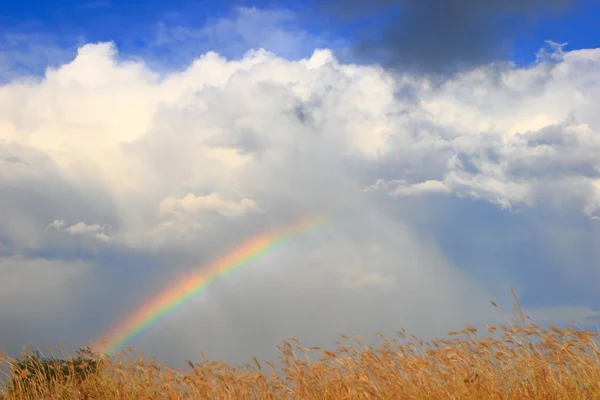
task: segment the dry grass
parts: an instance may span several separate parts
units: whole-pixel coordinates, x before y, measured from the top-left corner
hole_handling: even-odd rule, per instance
[[[360,338],[351,339],[343,335],[336,351],[325,351],[318,348],[307,349],[300,346],[295,338],[282,343],[279,360],[261,365],[255,358],[253,364],[237,368],[202,358],[198,363],[189,363],[189,370],[175,370],[164,367],[128,349],[115,358],[100,358],[95,372],[83,377],[66,372],[52,378],[53,385],[46,381],[17,376],[11,388],[0,389],[0,398],[8,400],[32,398],[55,399],[333,399],[568,399],[600,399],[600,351],[594,333],[569,328],[541,327],[535,324],[519,323],[487,327],[487,332],[478,333],[474,327],[467,325],[463,331],[449,333],[448,339],[425,343],[400,331],[392,341],[382,337],[378,346],[368,346],[361,343]],[[3,356],[0,362],[5,368],[16,360]],[[317,360],[309,361],[312,352],[321,353]]]

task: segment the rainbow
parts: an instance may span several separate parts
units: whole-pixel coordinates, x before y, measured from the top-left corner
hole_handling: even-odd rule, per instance
[[[225,276],[236,270],[265,255],[299,235],[323,224],[329,217],[324,214],[318,214],[302,218],[288,226],[272,230],[258,235],[243,243],[225,255],[218,258],[208,265],[178,280],[172,285],[146,301],[132,313],[102,336],[101,344],[93,347],[110,355],[120,348],[132,342],[150,328],[162,317],[175,309],[205,289],[218,278]]]

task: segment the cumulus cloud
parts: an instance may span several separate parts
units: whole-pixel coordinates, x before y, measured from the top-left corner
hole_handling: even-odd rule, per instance
[[[157,214],[162,221],[153,230],[157,237],[173,234],[177,235],[192,233],[201,229],[211,229],[221,221],[219,217],[234,218],[240,217],[248,213],[260,213],[261,209],[253,200],[245,197],[237,201],[224,199],[218,194],[214,192],[204,196],[199,196],[189,193],[180,198],[169,196],[159,202]]]
[[[364,191],[371,191],[382,190],[386,191],[393,196],[412,196],[431,193],[449,193],[449,188],[443,182],[435,180],[428,180],[420,183],[408,184],[402,180],[392,180],[388,182],[382,179],[378,179],[374,184],[364,189]]]
[[[0,210],[0,249],[27,258],[31,266],[42,256],[55,260],[82,260],[93,263],[93,268],[78,266],[82,285],[94,283],[99,292],[93,298],[113,299],[102,310],[84,309],[108,324],[119,319],[134,306],[187,268],[198,268],[253,235],[311,213],[333,210],[336,217],[327,225],[223,280],[152,332],[140,345],[172,361],[209,347],[216,358],[234,359],[268,352],[278,340],[295,335],[315,344],[332,339],[336,333],[391,332],[403,326],[430,337],[468,321],[487,320],[489,295],[499,292],[501,280],[472,278],[444,252],[432,233],[400,216],[442,212],[428,206],[430,197],[493,204],[494,209],[526,212],[541,207],[559,211],[566,208],[589,221],[600,213],[599,118],[595,108],[600,100],[600,53],[597,49],[563,52],[559,61],[542,61],[530,68],[482,66],[438,85],[411,75],[390,73],[379,67],[340,63],[329,49],[316,50],[311,57],[293,62],[263,50],[250,51],[240,60],[228,60],[211,51],[199,57],[185,70],[159,75],[142,63],[121,60],[113,43],[83,45],[73,60],[51,70],[38,82],[15,81],[0,88]],[[84,332],[91,340],[102,332]]]
[[[247,212],[259,210],[256,204],[252,199],[244,198],[238,202],[230,200],[224,200],[218,194],[213,193],[203,196],[196,196],[189,192],[184,198],[177,198],[170,196],[161,201],[159,205],[159,214],[166,216],[173,216],[179,218],[184,218],[192,214],[215,212],[224,216],[229,217],[239,216]]]
[[[89,225],[84,222],[79,222],[73,225],[69,226],[65,228],[66,224],[64,220],[55,220],[47,226],[67,233],[75,236],[79,235],[92,237],[105,242],[109,240],[109,238],[105,231],[107,228],[101,226],[97,224],[93,224]]]

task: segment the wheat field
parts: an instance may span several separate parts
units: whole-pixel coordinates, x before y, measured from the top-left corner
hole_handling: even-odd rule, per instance
[[[596,333],[571,328],[543,327],[529,321],[522,314],[517,322],[504,325],[487,326],[485,331],[479,333],[475,327],[468,325],[462,331],[450,332],[446,339],[425,343],[403,331],[391,340],[380,335],[380,343],[375,346],[364,345],[359,337],[352,338],[342,335],[336,349],[305,348],[294,338],[283,342],[279,347],[281,356],[271,362],[260,363],[255,357],[252,363],[235,368],[223,363],[201,359],[184,369],[171,369],[159,364],[128,348],[112,358],[88,352],[74,361],[73,357],[49,374],[47,365],[34,358],[26,369],[14,367],[19,360],[0,355],[0,363],[6,382],[0,392],[0,399],[280,399],[478,399],[600,399],[600,353]],[[21,360],[30,353],[23,353]]]

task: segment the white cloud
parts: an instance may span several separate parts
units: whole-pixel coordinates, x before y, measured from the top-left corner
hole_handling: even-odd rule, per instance
[[[383,179],[379,179],[373,184],[363,189],[363,192],[380,191],[386,191],[392,196],[396,197],[411,196],[415,196],[425,194],[442,193],[448,193],[451,191],[445,183],[437,180],[429,180],[419,183],[410,184],[403,180],[393,180],[387,181]]]
[[[400,185],[393,190],[392,195],[397,196],[402,196],[422,194],[431,193],[444,193],[449,192],[449,188],[442,182],[434,180],[430,180],[423,182],[410,185]]]
[[[258,207],[252,199],[244,198],[238,202],[231,200],[224,200],[217,193],[213,193],[203,196],[197,196],[189,192],[184,198],[177,198],[170,196],[161,201],[159,205],[159,214],[166,216],[173,216],[179,218],[185,218],[195,214],[210,212],[216,212],[227,217],[234,217],[242,215],[247,212],[258,211]]]
[[[218,193],[213,193],[203,196],[197,196],[191,193],[179,198],[168,196],[159,203],[157,212],[161,222],[153,230],[158,240],[164,244],[165,237],[191,235],[196,231],[204,230],[205,233],[220,223],[215,221],[215,217],[237,218],[249,213],[260,213],[262,209],[251,199],[243,197],[239,201],[223,199]]]
[[[97,224],[88,224],[84,222],[79,222],[70,226],[66,227],[66,222],[63,220],[55,220],[49,224],[47,228],[52,228],[63,231],[71,235],[76,236],[80,236],[91,237],[99,240],[103,242],[108,242],[110,238],[107,232],[109,228],[105,226],[101,226]]]
[[[281,164],[293,154],[316,154],[324,145],[336,150],[335,155],[324,163],[341,163],[356,157],[374,163],[389,163],[401,171],[391,195],[404,195],[428,192],[448,192],[487,199],[503,205],[530,204],[547,201],[540,192],[551,186],[561,185],[562,178],[580,180],[580,195],[574,197],[556,190],[555,197],[568,201],[579,201],[583,212],[594,215],[599,197],[597,175],[588,174],[598,166],[594,156],[600,145],[597,135],[598,117],[589,110],[598,94],[597,79],[573,72],[583,59],[597,63],[596,53],[583,51],[565,53],[564,61],[551,68],[543,63],[528,70],[505,69],[498,77],[492,69],[482,68],[460,76],[436,89],[423,82],[412,84],[422,105],[419,109],[394,96],[394,78],[377,68],[338,64],[329,52],[317,51],[311,60],[290,62],[261,51],[240,61],[229,62],[211,53],[197,60],[188,70],[159,79],[141,64],[116,62],[113,45],[101,44],[82,47],[76,60],[53,71],[39,84],[13,84],[1,88],[3,138],[35,149],[52,159],[71,182],[80,182],[91,175],[123,202],[160,201],[184,196],[174,194],[184,189],[176,181],[192,186],[244,188],[239,177]],[[407,176],[409,169],[421,168],[421,178]],[[301,109],[304,123],[292,118]],[[422,160],[436,158],[433,164],[420,166]],[[176,192],[153,191],[157,185]],[[17,109],[15,104],[29,104]]]
[[[84,222],[80,222],[65,229],[66,232],[75,235],[90,235],[100,240],[104,241],[108,241],[109,237],[104,233],[104,228],[96,224],[88,225]]]
[[[50,228],[52,228],[59,229],[64,227],[66,223],[64,220],[55,220],[47,226]]]

